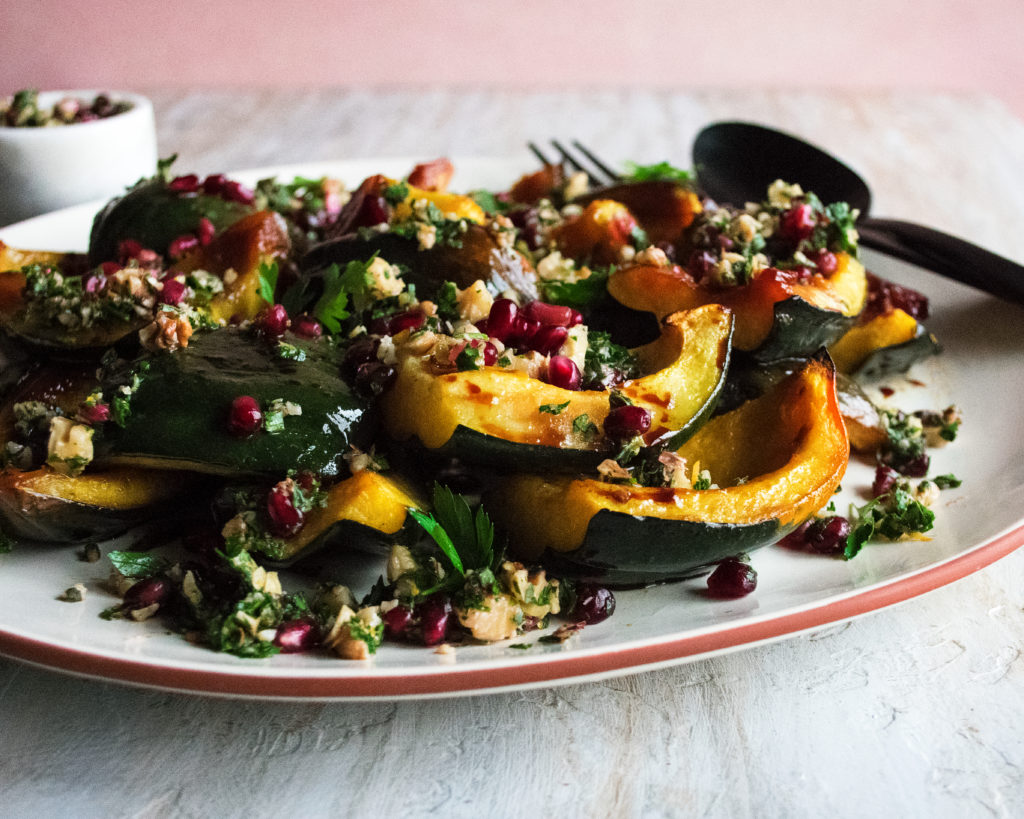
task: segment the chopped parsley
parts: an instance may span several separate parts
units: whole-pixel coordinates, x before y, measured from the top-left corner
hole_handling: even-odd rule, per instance
[[[275,304],[275,293],[279,275],[279,270],[276,262],[261,262],[258,269],[259,289],[259,294],[261,298],[269,304]]]
[[[306,360],[306,351],[295,345],[281,341],[280,340],[277,345],[276,350],[278,357],[283,359],[301,362]]]
[[[708,470],[702,470],[693,482],[692,487],[693,489],[702,491],[711,489],[712,485],[710,474]]]
[[[544,302],[573,307],[578,309],[592,308],[608,301],[607,282],[612,268],[592,268],[589,276],[571,282],[567,281],[553,280],[540,282],[541,295]]]
[[[471,344],[467,344],[458,354],[455,361],[458,371],[480,370],[483,359],[483,353],[482,349]]]
[[[401,181],[394,184],[387,186],[384,191],[384,198],[390,205],[396,205],[402,202],[409,196],[410,188],[406,182]]]
[[[166,559],[146,552],[130,551],[115,551],[110,552],[108,556],[113,565],[121,575],[130,578],[147,578],[166,572],[170,565]]]
[[[914,497],[912,489],[907,481],[898,481],[889,491],[860,507],[851,507],[852,530],[848,536],[843,558],[849,560],[856,556],[865,544],[877,535],[894,541],[908,534],[928,532],[933,526],[935,513]]]
[[[952,474],[943,474],[945,475],[936,476],[933,481],[937,487],[942,490],[961,487],[962,481]]]
[[[573,421],[572,427],[575,434],[586,441],[593,440],[599,433],[598,427],[591,421],[588,414],[584,413],[576,417]]]
[[[666,161],[647,165],[642,165],[631,162],[626,163],[625,181],[635,182],[654,181],[666,181],[689,182],[694,178],[691,171],[679,168]]]
[[[565,401],[564,403],[558,404],[544,404],[539,406],[538,411],[541,413],[545,413],[554,415],[558,415],[569,406],[570,401]]]
[[[349,306],[358,311],[365,308],[371,300],[369,296],[371,289],[369,267],[377,257],[376,254],[366,261],[349,261],[342,272],[338,264],[332,264],[323,272],[323,293],[311,311],[313,315],[330,333],[338,333],[341,329],[341,323],[351,316]]]
[[[586,352],[582,379],[585,389],[608,388],[632,377],[636,374],[637,363],[634,355],[626,348],[613,342],[609,333],[592,329],[588,335],[588,346]]]
[[[435,300],[437,308],[437,314],[441,319],[452,322],[457,321],[460,317],[458,305],[458,288],[452,281],[444,281],[439,289]]]

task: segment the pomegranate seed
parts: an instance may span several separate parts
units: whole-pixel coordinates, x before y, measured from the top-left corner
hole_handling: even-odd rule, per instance
[[[430,646],[439,644],[446,638],[452,617],[452,606],[450,601],[445,595],[437,594],[426,599],[415,607],[415,614],[420,624],[421,638],[424,645]]]
[[[261,313],[258,319],[258,328],[261,334],[269,338],[280,337],[284,335],[290,323],[287,312],[283,305],[278,304],[274,304]]]
[[[358,370],[362,365],[376,360],[376,356],[380,343],[380,339],[370,335],[360,337],[350,345],[346,351],[341,367],[343,375],[350,379],[354,378]]]
[[[243,437],[255,433],[261,426],[263,422],[263,415],[258,401],[251,396],[243,395],[233,399],[228,418],[228,429],[232,434]]]
[[[206,217],[201,217],[197,231],[197,233],[200,245],[205,246],[211,242],[215,235],[216,229],[212,221]]]
[[[568,327],[574,318],[573,314],[577,312],[573,308],[536,301],[531,301],[523,309],[523,314],[529,319],[537,322],[543,326],[553,326]]]
[[[170,591],[170,586],[167,580],[161,577],[154,576],[139,580],[130,587],[123,596],[122,610],[131,611],[146,608],[152,605],[162,603],[167,597]]]
[[[717,259],[715,255],[706,250],[696,250],[691,255],[686,266],[688,271],[699,281],[709,274],[717,266]]]
[[[571,615],[571,620],[581,621],[589,625],[596,624],[610,617],[615,612],[616,602],[613,593],[607,588],[591,583],[582,583],[576,587],[576,600]]]
[[[292,536],[300,530],[304,523],[304,515],[294,504],[291,482],[287,481],[281,481],[269,493],[267,497],[267,512],[270,519],[270,529],[275,536],[285,538]]]
[[[425,322],[426,318],[422,313],[414,311],[410,311],[393,316],[388,323],[388,334],[393,336],[407,329],[419,329]]]
[[[220,195],[224,189],[227,179],[223,174],[213,174],[206,177],[201,185],[204,193],[210,195]]]
[[[513,321],[513,329],[505,343],[517,346],[528,346],[536,333],[540,328],[540,324],[535,321],[527,319],[524,315],[518,314]]]
[[[630,439],[646,432],[650,429],[652,418],[651,413],[645,408],[632,405],[625,405],[611,409],[603,424],[606,436],[613,439],[622,440]]]
[[[779,233],[785,239],[797,243],[809,237],[813,232],[818,222],[811,206],[805,203],[801,203],[792,207],[780,216]]]
[[[199,246],[199,240],[195,235],[189,234],[185,234],[172,240],[168,248],[168,254],[174,259],[179,259]]]
[[[835,273],[838,268],[838,260],[835,254],[827,250],[821,250],[811,256],[812,261],[814,261],[819,273],[826,276],[830,276]]]
[[[77,415],[78,419],[84,423],[90,425],[95,425],[104,423],[110,419],[111,413],[109,405],[101,403],[91,405],[83,404],[79,409]]]
[[[169,190],[181,193],[196,193],[199,189],[199,178],[194,174],[190,174],[176,177],[167,184]]]
[[[576,390],[580,389],[582,377],[579,369],[573,360],[565,356],[555,355],[550,358],[548,365],[547,382],[557,387],[569,390]]]
[[[85,282],[84,288],[87,293],[99,293],[106,285],[108,276],[112,275],[122,268],[116,263],[112,262],[106,262],[101,265],[101,270],[98,274],[88,276]]]
[[[162,283],[163,287],[159,299],[160,303],[171,305],[178,305],[184,297],[187,288],[185,284],[175,279],[167,279]]]
[[[872,493],[873,497],[878,497],[885,494],[890,491],[899,474],[893,469],[885,465],[879,464],[876,468],[875,476],[872,486]]]
[[[322,327],[319,321],[307,314],[302,314],[292,322],[291,329],[294,334],[302,338],[311,339],[316,339],[322,337]]]
[[[743,597],[755,590],[757,583],[757,573],[752,567],[736,558],[728,558],[720,563],[708,578],[707,582],[709,594],[713,597],[727,599]]]
[[[781,540],[778,545],[788,548],[812,551],[824,554],[836,554],[845,550],[846,540],[851,530],[850,522],[840,515],[824,518],[813,518],[803,523],[795,530]]]
[[[132,239],[124,239],[119,242],[118,249],[118,257],[122,262],[126,262],[131,259],[138,258],[143,251],[143,247],[140,242]]]
[[[483,345],[483,360],[484,366],[492,366],[496,363],[498,356],[498,352],[496,347],[492,342],[488,341]]]
[[[511,339],[519,309],[517,304],[509,298],[499,298],[493,302],[487,320],[487,331],[488,335],[506,343]]]
[[[249,204],[253,203],[255,197],[253,192],[236,181],[232,180],[227,180],[224,184],[223,188],[220,194],[221,198],[231,201],[243,204]]]
[[[561,326],[542,326],[533,335],[529,342],[532,349],[545,356],[556,354],[564,344],[568,336],[568,328]]]
[[[386,390],[394,380],[397,374],[394,368],[376,360],[359,365],[355,374],[355,386],[368,395],[375,396],[380,394]]]
[[[386,611],[382,617],[384,623],[386,635],[392,639],[406,639],[413,624],[413,610],[405,606],[400,605]]]
[[[304,618],[282,622],[278,627],[272,643],[279,648],[282,653],[294,653],[306,651],[316,646],[320,642],[319,626],[311,619]]]
[[[924,453],[911,460],[895,467],[898,472],[907,477],[924,477],[928,472],[930,465],[930,455]]]
[[[358,211],[353,215],[352,230],[361,227],[369,227],[388,222],[390,214],[386,200],[382,196],[366,195],[362,200]]]

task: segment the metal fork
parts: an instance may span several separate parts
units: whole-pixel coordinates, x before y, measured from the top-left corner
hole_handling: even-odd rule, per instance
[[[606,163],[597,157],[595,153],[576,140],[571,143],[578,153],[574,153],[565,147],[563,143],[558,140],[552,139],[551,144],[560,157],[560,161],[575,172],[581,171],[585,173],[599,185],[611,185],[622,181],[622,175],[615,171]],[[547,156],[535,142],[528,142],[528,148],[543,165],[556,164],[550,161]]]

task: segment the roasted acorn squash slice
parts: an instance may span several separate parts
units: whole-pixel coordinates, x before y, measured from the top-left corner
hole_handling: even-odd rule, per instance
[[[187,486],[185,473],[154,471],[124,467],[117,467],[101,471],[91,471],[76,477],[65,476],[46,467],[24,472],[10,468],[0,471],[0,512],[4,531],[15,537],[54,543],[68,543],[111,537],[152,516],[160,505],[180,494]]]
[[[790,272],[768,268],[747,285],[728,288],[712,288],[699,285],[679,266],[634,265],[615,272],[608,280],[608,292],[624,306],[654,313],[659,317],[703,304],[720,303],[732,309],[736,316],[734,343],[737,349],[751,352],[762,361],[810,355],[820,347],[832,343],[853,325],[866,300],[867,282],[863,265],[849,254],[838,253],[836,271],[829,276],[815,274],[803,282]]]
[[[571,391],[531,378],[524,373],[493,367],[436,375],[427,357],[405,353],[398,361],[396,382],[381,400],[383,429],[397,440],[415,438],[428,449],[464,460],[521,469],[530,467],[569,470],[593,466],[607,455],[612,446],[601,430],[610,408],[609,391]],[[617,390],[635,404],[650,410],[653,422],[646,436],[648,443],[674,435],[680,442],[693,433],[712,411],[728,367],[732,318],[728,310],[715,304],[668,316],[659,339],[635,351],[647,375],[621,384]]]
[[[305,469],[326,476],[348,473],[342,457],[351,444],[367,448],[373,431],[366,401],[355,393],[338,375],[340,356],[336,348],[325,340],[307,341],[290,335],[287,340],[295,350],[290,358],[281,357],[276,341],[263,340],[244,330],[231,327],[195,335],[187,348],[152,356],[131,399],[130,412],[123,428],[107,423],[102,441],[97,447],[97,461],[228,475],[262,474],[282,475],[291,469]],[[255,398],[265,411],[276,400],[289,402],[302,412],[285,416],[281,431],[261,430],[248,437],[237,437],[228,430],[229,411],[234,398],[245,395]]]
[[[169,245],[176,237],[197,232],[201,218],[208,218],[219,232],[255,209],[253,205],[234,201],[201,192],[185,193],[172,190],[161,176],[141,180],[123,194],[107,203],[94,219],[91,231],[88,256],[92,265],[118,259],[120,241],[133,240],[161,254],[166,254]]]
[[[305,524],[294,536],[281,541],[281,548],[265,556],[277,563],[290,563],[322,549],[356,547],[364,551],[376,549],[384,552],[412,520],[407,514],[408,508],[424,508],[425,504],[406,483],[398,478],[364,469],[327,490],[326,504],[307,513]]]
[[[692,466],[698,461],[720,488],[707,489],[634,487],[591,480],[528,475],[507,478],[486,500],[488,509],[510,538],[512,550],[524,559],[535,560],[547,549],[545,559],[571,575],[600,578],[610,584],[635,584],[681,577],[709,564],[777,541],[828,502],[845,472],[850,448],[835,393],[835,371],[830,361],[815,359],[764,395],[708,422],[677,452]]]
[[[856,325],[829,347],[829,351],[838,369],[845,373],[853,373],[866,378],[877,378],[904,372],[915,363],[939,352],[941,348],[933,335],[912,316],[901,309],[895,308],[887,313],[875,316],[865,323]]]

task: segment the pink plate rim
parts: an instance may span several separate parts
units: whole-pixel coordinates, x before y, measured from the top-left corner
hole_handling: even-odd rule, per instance
[[[1024,544],[1024,522],[1015,528],[974,549],[912,575],[896,579],[836,600],[824,600],[799,610],[705,632],[668,637],[649,643],[584,654],[575,653],[495,668],[465,668],[451,667],[406,675],[369,674],[352,677],[277,674],[268,676],[189,668],[179,668],[121,658],[108,657],[0,631],[0,654],[53,670],[120,683],[196,694],[275,699],[372,699],[418,698],[486,693],[545,684],[566,684],[690,661],[732,649],[749,647],[847,620],[909,600],[980,571]]]

